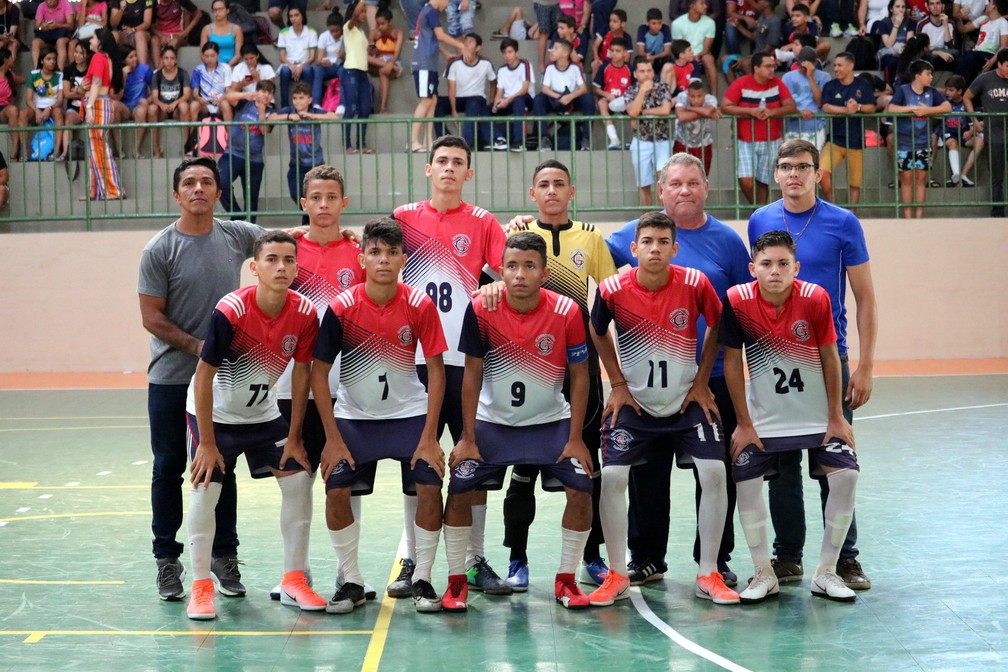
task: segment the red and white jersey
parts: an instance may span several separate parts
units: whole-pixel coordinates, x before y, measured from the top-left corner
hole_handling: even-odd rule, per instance
[[[668,283],[655,293],[640,285],[637,279],[638,268],[631,268],[601,282],[591,318],[596,333],[604,335],[611,321],[615,322],[621,370],[631,393],[640,406],[653,417],[667,417],[677,413],[696,376],[697,320],[702,315],[708,324],[716,324],[721,315],[721,305],[716,293],[706,275],[695,269],[671,265]]]
[[[242,288],[223,297],[215,307],[201,355],[202,360],[218,368],[213,380],[213,421],[225,424],[252,424],[270,421],[279,417],[275,384],[291,360],[300,363],[310,363],[319,327],[316,309],[308,299],[290,289],[281,314],[272,318],[263,313],[256,303],[256,285]],[[196,414],[193,382],[189,384],[186,406],[188,413]]]
[[[331,301],[340,293],[352,286],[364,281],[365,274],[359,260],[361,251],[358,244],[345,237],[323,246],[302,236],[298,243],[297,257],[298,273],[290,288],[309,299],[315,307],[320,323]],[[277,382],[277,395],[279,399],[291,399],[291,363]],[[335,394],[339,381],[339,359],[337,358],[330,372],[330,391]]]
[[[426,293],[437,307],[449,347],[444,356],[445,365],[464,366],[464,356],[458,351],[458,341],[464,315],[472,294],[477,288],[481,273],[486,265],[496,278],[501,264],[506,237],[497,219],[484,209],[463,202],[460,207],[441,213],[432,207],[428,200],[398,207],[392,215],[402,223],[405,252],[409,257],[403,272],[403,282]],[[416,363],[423,363],[424,353],[418,350]]]
[[[459,347],[464,354],[484,359],[483,381],[477,412],[477,419],[507,426],[524,426],[544,424],[570,417],[570,406],[561,394],[567,365],[585,362],[588,357],[585,331],[580,310],[572,299],[540,288],[540,303],[536,309],[527,314],[518,313],[502,298],[496,311],[487,311],[478,297],[467,308]]]
[[[727,347],[744,349],[750,376],[750,385],[747,396],[749,410],[757,435],[767,438],[798,436],[824,433],[828,420],[828,405],[819,347],[837,342],[828,292],[817,285],[796,279],[790,296],[778,315],[776,308],[762,298],[756,281],[730,288],[725,299],[719,335],[719,342]]]
[[[366,420],[416,417],[427,413],[427,393],[416,372],[415,359],[420,347],[431,357],[444,353],[447,348],[438,313],[432,301],[424,292],[400,283],[395,298],[380,307],[365,293],[365,283],[360,283],[343,292],[329,305],[323,318],[314,353],[315,358],[330,363],[341,357],[340,378],[334,409],[335,417]]]

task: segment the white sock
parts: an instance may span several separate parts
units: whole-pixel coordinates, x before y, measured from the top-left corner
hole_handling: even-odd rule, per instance
[[[613,123],[606,123],[606,130],[607,136],[609,140],[615,143],[619,143],[619,138]]]
[[[960,171],[960,154],[959,150],[948,150],[948,158],[952,174],[952,178],[955,179],[959,177]]]
[[[486,504],[476,505],[471,507],[472,517],[472,525],[469,538],[466,559],[466,570],[470,569],[475,565],[477,556],[485,558],[485,531],[487,508]]]
[[[200,485],[191,491],[189,509],[187,517],[187,528],[193,580],[200,580],[212,578],[210,570],[212,553],[212,544],[216,528],[215,511],[222,487],[221,483],[211,482],[205,489]]]
[[[819,563],[815,575],[821,574],[825,570],[835,571],[841,549],[849,529],[853,515],[856,486],[859,474],[856,470],[845,469],[827,474],[830,489],[824,512],[824,531]]]
[[[445,552],[448,568],[448,572],[449,576],[465,574],[465,557],[467,541],[470,536],[470,526],[458,527],[443,525],[443,533],[445,545]]]
[[[771,568],[768,544],[766,533],[768,514],[762,495],[763,481],[762,476],[736,483],[738,515],[755,567]]]
[[[284,548],[284,573],[295,571],[304,571],[307,559],[311,522],[311,488],[312,482],[307,472],[301,471],[290,475],[277,478],[282,497],[281,503],[280,522]]]
[[[413,581],[422,580],[431,583],[431,574],[440,538],[441,530],[429,531],[416,524],[415,529],[416,546],[415,565],[413,576]]]
[[[590,529],[582,531],[571,530],[562,527],[562,540],[561,559],[558,574],[574,574],[580,563],[586,543],[590,534]]]
[[[360,527],[359,522],[355,521],[341,530],[328,530],[345,582],[352,583],[363,586],[364,580],[358,566],[358,556]]]
[[[353,519],[355,523],[359,526],[361,519],[361,496],[351,496],[350,501],[350,506]],[[337,585],[340,585],[345,582],[345,573],[342,564],[339,563],[337,575]],[[306,575],[307,573],[307,561],[306,563]]]
[[[609,568],[624,577],[628,575],[626,560],[626,552],[628,529],[628,515],[626,497],[630,465],[607,465],[602,468],[599,513],[608,556]]]
[[[418,503],[416,495],[403,495],[404,529],[406,548],[406,558],[413,560],[416,558],[416,539],[414,529]]]
[[[717,570],[717,558],[724,528],[727,511],[727,476],[724,462],[720,460],[704,459],[694,459],[702,492],[700,503],[697,514],[697,521],[700,541],[699,576],[706,576]]]

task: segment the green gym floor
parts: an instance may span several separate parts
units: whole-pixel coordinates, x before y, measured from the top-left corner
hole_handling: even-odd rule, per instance
[[[1001,375],[878,378],[871,404],[859,414],[854,425],[862,471],[857,501],[862,565],[874,584],[851,605],[810,598],[808,580],[820,543],[817,487],[807,480],[808,545],[805,582],[784,588],[779,600],[747,607],[721,607],[693,597],[693,482],[687,471],[675,473],[668,573],[664,581],[633,591],[632,599],[607,608],[568,613],[552,600],[552,579],[559,556],[559,518],[563,497],[539,492],[539,513],[531,537],[532,584],[528,593],[505,597],[471,596],[468,614],[415,614],[411,601],[379,599],[345,616],[299,612],[270,601],[268,591],[280,577],[279,492],[273,481],[252,482],[239,465],[239,530],[243,576],[250,593],[243,599],[217,598],[218,620],[196,623],[185,618],[184,602],[164,603],[157,598],[149,528],[150,457],[144,390],[0,391],[0,670],[537,670],[866,670],[871,671],[1008,670],[1008,619],[1006,615],[1008,536],[1002,516],[1008,507],[1006,460],[1000,455],[1008,432],[1008,377]],[[397,466],[383,465],[375,494],[364,500],[361,564],[369,583],[381,589],[395,572],[402,520]],[[321,511],[323,496],[319,485],[310,557],[317,586],[332,586],[336,567]],[[498,572],[507,570],[507,549],[501,547],[501,493],[491,493],[486,552]],[[744,581],[752,567],[738,526],[732,567]],[[445,565],[440,556],[434,572],[436,589],[444,590]]]

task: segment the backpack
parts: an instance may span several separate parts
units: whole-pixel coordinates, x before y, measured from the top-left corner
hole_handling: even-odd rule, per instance
[[[257,23],[254,18],[245,7],[236,3],[231,3],[228,10],[228,20],[238,26],[242,30],[245,40],[255,40],[259,28]]]
[[[183,149],[187,155],[196,155],[217,158],[223,155],[227,147],[228,133],[228,127],[218,124],[223,120],[215,115],[206,115],[199,120],[204,124],[192,129]]]
[[[854,56],[854,70],[878,70],[877,49],[875,43],[870,37],[864,36],[855,36],[847,45],[845,50]]]
[[[340,81],[338,77],[334,77],[328,84],[323,96],[320,106],[328,112],[337,112],[340,105],[341,94],[340,87]]]
[[[35,133],[32,139],[31,148],[31,161],[42,161],[46,160],[52,155],[55,145],[54,121],[51,116],[43,124],[44,129]]]

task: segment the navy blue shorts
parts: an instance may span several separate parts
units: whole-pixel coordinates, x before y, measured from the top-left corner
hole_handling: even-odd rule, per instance
[[[442,486],[442,480],[425,461],[419,461],[414,469],[410,469],[410,462],[416,449],[426,421],[426,416],[418,416],[410,418],[374,421],[336,418],[336,424],[356,464],[356,468],[352,470],[346,462],[341,462],[332,472],[326,482],[326,489],[351,487],[354,496],[373,493],[377,462],[382,459],[392,459],[401,461],[403,477],[402,490],[404,494],[416,495],[415,484]]]
[[[446,380],[445,391],[438,424],[437,435],[439,439],[442,437],[446,426],[450,432],[453,442],[457,443],[461,437],[463,424],[462,413],[462,384],[464,373],[464,367],[459,366],[445,365]],[[418,377],[426,391],[428,384],[428,370],[426,364],[418,364],[416,369]]]
[[[570,435],[570,419],[565,419],[551,423],[521,427],[513,427],[481,421],[476,422],[476,440],[483,462],[468,460],[461,462],[452,471],[449,487],[449,493],[475,490],[500,490],[504,482],[507,467],[515,465],[534,465],[539,467],[542,474],[542,488],[548,491],[560,491],[566,488],[591,493],[593,486],[591,478],[577,461],[570,459],[556,463]]]
[[[413,71],[413,78],[415,86],[415,90],[418,98],[425,99],[433,98],[437,95],[439,80],[439,76],[437,71],[421,70]]]
[[[653,451],[675,451],[677,464],[682,468],[689,468],[695,459],[724,460],[724,439],[720,424],[716,420],[709,424],[699,404],[691,403],[684,412],[667,417],[655,417],[642,410],[639,417],[632,407],[622,407],[614,427],[604,425],[602,429],[602,453],[603,465],[622,465],[629,466],[646,463]]]
[[[776,476],[778,472],[778,457],[782,453],[800,450],[809,450],[809,473],[812,478],[823,478],[826,474],[824,468],[860,470],[854,449],[838,441],[824,443],[826,436],[817,434],[793,437],[767,438],[761,439],[765,450],[761,451],[750,445],[739,456],[732,465],[732,476],[736,483],[764,476]]]
[[[326,442],[325,431],[317,407],[313,399],[309,398],[302,426],[302,442],[305,448],[313,470],[317,470],[320,464],[322,451]],[[292,401],[288,399],[278,399],[278,406],[284,419],[290,423]]]
[[[273,476],[273,470],[280,470],[280,462],[289,432],[289,426],[286,420],[281,417],[267,422],[243,425],[226,424],[214,422],[214,436],[227,470],[233,470],[240,455],[244,454],[252,478],[264,478]],[[196,418],[193,414],[187,413],[187,431],[189,463],[194,459],[199,443],[199,434]],[[296,471],[303,469],[295,460],[289,460],[282,471]],[[223,482],[223,473],[216,466],[212,476],[212,482]]]

